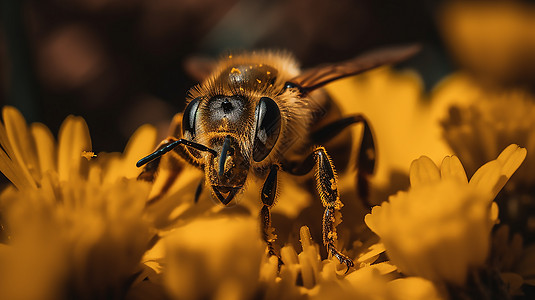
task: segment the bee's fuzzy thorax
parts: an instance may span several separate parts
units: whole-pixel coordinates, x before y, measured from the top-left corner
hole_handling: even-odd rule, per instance
[[[190,90],[189,94],[188,101],[200,96],[210,96],[230,94],[238,95],[242,95],[246,97],[257,97],[259,91],[270,96],[274,96],[280,92],[286,82],[300,73],[298,64],[293,55],[285,51],[260,50],[251,52],[234,52],[221,57],[217,62],[213,72],[201,83]],[[250,75],[240,73],[248,68],[257,70],[264,69],[265,73]],[[261,82],[260,77],[255,75],[274,78],[273,82]],[[232,80],[237,77],[233,73],[239,76],[241,80]],[[275,70],[276,74],[269,74]]]

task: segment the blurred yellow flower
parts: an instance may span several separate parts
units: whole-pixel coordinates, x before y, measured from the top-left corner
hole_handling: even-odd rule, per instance
[[[480,165],[498,155],[499,151],[511,143],[517,143],[525,147],[528,153],[525,161],[496,200],[500,207],[500,218],[511,226],[514,231],[522,232],[527,241],[535,241],[535,217],[530,213],[535,207],[535,199],[534,195],[535,181],[535,150],[535,97],[527,91],[517,89],[515,90],[490,91],[477,84],[474,78],[461,73],[457,73],[444,80],[434,92],[433,99],[441,99],[446,102],[450,99],[462,99],[465,103],[452,106],[449,110],[449,114],[444,116],[441,122],[443,129],[443,135],[465,167],[468,174],[473,174]]]
[[[0,124],[0,142],[2,146],[0,150],[0,171],[20,190],[30,187],[35,188],[40,187],[43,176],[48,173],[57,174],[58,180],[63,182],[70,179],[71,175],[81,175],[86,178],[90,168],[86,153],[91,150],[91,141],[88,128],[82,117],[68,116],[60,128],[58,141],[57,145],[50,130],[43,123],[32,123],[29,128],[25,120],[18,110],[7,105],[2,110],[4,124]],[[115,180],[120,177],[135,178],[139,172],[135,166],[135,162],[143,155],[152,150],[156,137],[155,129],[148,125],[141,127],[132,137],[123,155],[111,154],[102,155],[101,162],[92,166],[96,170],[92,172],[99,172],[102,180],[106,182]]]
[[[445,42],[456,60],[460,63],[463,68],[471,72],[481,81],[487,83],[489,87],[519,83],[533,83],[535,72],[535,59],[533,55],[535,48],[535,5],[519,1],[446,1],[442,5],[438,15],[438,24]]]
[[[535,285],[535,247],[531,246],[523,247],[523,239],[521,235],[517,233],[511,233],[508,225],[502,225],[493,231],[491,253],[489,260],[490,266],[500,272],[501,279],[507,284],[508,294],[518,296],[523,294],[521,288],[523,284]]]
[[[141,127],[131,140],[123,155],[100,154],[97,159],[89,161],[82,156],[84,151],[92,150],[88,127],[82,118],[68,117],[61,127],[57,146],[48,128],[41,124],[32,124],[29,129],[24,119],[17,110],[7,106],[3,109],[4,125],[0,126],[1,162],[0,169],[15,185],[4,190],[0,196],[0,208],[9,236],[8,243],[0,248],[0,299],[117,299],[122,298],[140,270],[141,258],[146,249],[153,234],[144,215],[144,209],[150,185],[127,178],[136,176],[126,165],[135,164],[135,159],[148,151],[147,141],[155,138],[155,130],[151,127]],[[126,168],[117,168],[124,163]]]
[[[526,146],[528,154],[525,164],[521,167],[513,180],[518,184],[535,185],[535,175],[532,171],[535,167],[535,133],[533,129],[535,125],[535,98],[522,91],[513,91],[498,93],[487,93],[480,95],[475,99],[466,99],[471,104],[454,106],[450,108],[449,116],[441,122],[444,129],[444,136],[453,149],[461,158],[469,174],[473,174],[478,166],[488,159],[497,155],[501,149],[514,141]],[[449,89],[454,88],[446,84],[441,89]]]
[[[526,157],[526,150],[515,145],[509,145],[497,159],[482,166],[468,183],[465,171],[457,157],[453,156],[444,158],[440,169],[428,158],[424,156],[412,163],[410,171],[411,187],[407,192],[401,192],[390,197],[389,201],[373,208],[371,214],[366,215],[365,221],[369,228],[378,235],[385,246],[388,257],[405,274],[423,277],[436,282],[448,282],[461,286],[465,284],[469,268],[483,266],[489,251],[490,231],[496,220],[498,207],[491,201]]]
[[[388,282],[387,286],[389,293],[390,299],[396,300],[411,299],[424,299],[433,300],[444,299],[448,299],[442,291],[441,291],[430,281],[420,277],[407,277],[393,280]]]
[[[413,72],[399,72],[387,67],[383,67],[360,75],[337,81],[327,86],[327,90],[341,107],[344,115],[363,114],[370,122],[376,140],[377,158],[376,175],[371,178],[371,199],[373,204],[379,204],[387,199],[388,195],[406,187],[406,167],[414,158],[423,154],[437,160],[452,152],[442,137],[439,121],[447,107],[456,99],[444,98],[431,102],[426,99],[422,82],[419,76]],[[356,126],[353,130],[356,137],[361,136],[361,128]],[[353,153],[359,153],[355,149]]]
[[[165,283],[172,296],[177,299],[251,299],[258,288],[258,277],[261,261],[264,254],[264,246],[260,236],[257,219],[249,216],[221,216],[210,218],[199,218],[183,226],[177,228],[165,236],[162,241],[165,245]]]

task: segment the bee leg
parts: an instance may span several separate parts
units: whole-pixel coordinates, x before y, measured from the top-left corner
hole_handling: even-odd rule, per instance
[[[374,174],[376,161],[376,149],[372,130],[368,122],[364,116],[360,115],[355,115],[335,121],[324,126],[315,131],[311,134],[312,140],[317,144],[324,144],[341,131],[352,124],[361,123],[363,124],[363,130],[361,144],[356,163],[357,174],[357,178],[356,178],[359,196],[369,206],[369,177]]]
[[[375,171],[376,159],[376,150],[375,143],[372,131],[368,123],[365,119],[363,123],[364,126],[358,158],[356,164],[356,169],[358,170],[356,179],[359,197],[370,207],[372,206],[369,200],[369,194],[370,190],[369,185],[369,178],[373,175]]]
[[[263,238],[267,245],[268,249],[268,256],[277,256],[279,263],[279,268],[282,264],[282,261],[279,255],[275,252],[274,245],[277,236],[273,233],[274,229],[271,225],[271,216],[270,209],[273,205],[276,197],[277,181],[277,174],[279,169],[279,165],[272,165],[269,173],[263,186],[261,193],[261,198],[263,205],[260,215],[262,224],[262,234]]]
[[[338,259],[341,263],[346,264],[347,268],[346,272],[355,265],[350,258],[337,250],[335,245],[337,238],[335,219],[335,212],[340,210],[343,205],[341,201],[337,187],[337,177],[334,167],[330,158],[323,147],[318,147],[314,150],[314,154],[316,162],[316,168],[315,177],[318,193],[325,209],[323,217],[323,242],[330,254]]]

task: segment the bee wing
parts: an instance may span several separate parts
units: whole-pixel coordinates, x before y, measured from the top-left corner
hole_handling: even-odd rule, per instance
[[[416,44],[414,45],[393,47],[381,49],[366,53],[350,60],[338,63],[321,65],[317,67],[308,70],[288,81],[297,85],[306,93],[321,87],[331,82],[348,76],[355,75],[386,64],[394,64],[407,59],[419,52],[422,46]]]

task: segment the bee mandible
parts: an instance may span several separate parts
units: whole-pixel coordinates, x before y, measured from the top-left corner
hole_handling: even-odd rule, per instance
[[[214,198],[226,205],[243,190],[246,180],[250,174],[264,180],[260,196],[263,205],[260,213],[262,236],[267,245],[269,255],[276,255],[270,209],[275,203],[279,171],[295,175],[304,175],[315,169],[315,184],[324,209],[322,224],[323,232],[323,243],[329,253],[347,266],[347,270],[355,264],[351,259],[336,248],[335,214],[342,206],[337,185],[337,174],[332,160],[323,145],[348,126],[359,123],[364,124],[362,143],[357,161],[359,193],[365,196],[367,179],[375,170],[375,145],[371,129],[365,117],[361,115],[354,115],[327,122],[327,116],[332,115],[333,102],[320,88],[333,81],[363,72],[385,64],[392,64],[405,60],[419,51],[419,45],[410,45],[374,51],[345,62],[320,66],[301,72],[293,58],[288,53],[264,51],[235,54],[222,57],[206,80],[189,90],[187,105],[182,115],[181,128],[172,128],[176,135],[164,139],[154,152],[138,161],[137,167],[146,166],[138,178],[153,181],[161,155],[170,152],[203,171],[205,175],[199,186],[196,201],[204,184],[209,187]]]

